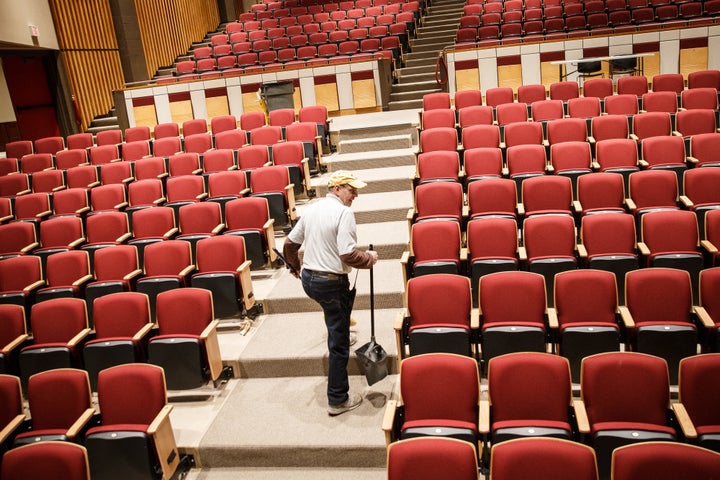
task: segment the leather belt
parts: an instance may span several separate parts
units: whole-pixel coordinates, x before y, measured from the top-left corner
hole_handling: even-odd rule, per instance
[[[347,274],[339,274],[330,272],[312,271],[314,270],[304,269],[310,274],[315,277],[321,278],[333,281],[343,279],[341,278],[347,277]]]

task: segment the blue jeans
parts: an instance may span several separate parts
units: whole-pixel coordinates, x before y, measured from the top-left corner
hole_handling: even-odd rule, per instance
[[[328,334],[328,342],[329,359],[327,397],[329,405],[340,405],[348,399],[349,386],[347,368],[350,350],[350,316],[352,308],[352,301],[349,289],[349,281],[347,275],[342,275],[335,279],[330,279],[325,275],[320,275],[307,270],[302,270],[301,279],[304,290],[309,297],[319,303],[323,310]]]

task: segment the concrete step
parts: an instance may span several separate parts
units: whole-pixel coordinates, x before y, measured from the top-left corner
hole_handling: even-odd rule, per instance
[[[365,115],[355,116],[357,120],[353,123],[345,122],[343,117],[336,117],[332,119],[330,132],[334,145],[343,140],[364,139],[371,139],[380,136],[408,134],[413,135],[413,144],[417,144],[416,133],[416,126],[418,123],[418,116],[416,112],[391,113],[387,112],[379,112]]]
[[[412,137],[408,134],[401,134],[399,135],[394,135],[381,137],[377,137],[371,141],[365,139],[353,140],[342,140],[337,145],[337,153],[348,153],[374,151],[391,149],[408,148],[412,147]]]
[[[232,364],[236,378],[251,379],[263,379],[287,377],[311,377],[322,376],[327,373],[327,333],[323,319],[323,313],[318,304],[308,299],[303,293],[303,302],[308,304],[311,311],[293,313],[291,326],[286,315],[271,314],[258,317],[254,322],[252,329],[256,329],[253,337],[244,349],[236,362],[224,362],[228,365]],[[376,309],[375,315],[376,341],[385,347],[392,364],[396,360],[395,336],[392,326],[395,318],[401,309]],[[353,314],[359,325],[352,330],[357,330],[358,347],[369,340],[370,334],[369,310],[354,309]],[[353,375],[362,375],[357,362],[353,361],[348,363],[348,374]],[[279,339],[283,339],[282,349],[273,348]],[[354,281],[354,272],[350,277],[350,282]],[[301,281],[294,279],[297,284]],[[221,340],[221,352],[223,347]]]
[[[414,51],[417,51],[417,47],[430,44],[445,43],[453,42],[456,35],[452,34],[448,34],[446,35],[442,35],[431,37],[425,37],[419,38],[414,41],[413,46]]]
[[[388,102],[388,109],[391,111],[408,110],[412,110],[421,109],[423,105],[422,99],[411,99],[413,100],[392,101],[392,100]],[[427,92],[430,93],[435,93],[433,92]]]
[[[443,48],[448,47],[453,45],[453,41],[436,41],[438,42],[426,43],[428,44],[417,45],[413,47],[413,52],[442,52]]]
[[[211,404],[195,402],[195,409],[183,411],[177,404],[171,415],[173,424],[183,413],[187,416],[198,415],[199,407],[218,414],[197,446],[186,446],[178,439],[180,453],[194,453],[198,466],[204,468],[235,468],[235,478],[251,478],[238,473],[237,468],[290,469],[304,468],[314,472],[318,469],[385,469],[386,447],[383,433],[380,428],[387,401],[396,397],[397,375],[392,375],[368,388],[365,377],[350,376],[350,391],[363,394],[363,403],[351,414],[334,418],[328,416],[325,393],[327,379],[323,376],[246,379],[232,380],[226,385],[224,397]],[[281,349],[287,335],[281,331],[281,337],[276,339],[276,349]],[[278,476],[274,478],[302,478]],[[182,431],[175,434],[182,438]],[[350,478],[343,475],[334,478]]]
[[[462,15],[462,9],[450,11],[447,10],[443,11],[434,11],[429,15],[424,18],[423,25],[428,26],[432,24],[447,22],[447,23],[454,22],[459,22],[459,19]]]
[[[412,198],[403,195],[410,192],[410,179],[415,173],[414,159],[411,164],[377,168],[357,169],[353,171],[368,184],[353,204],[353,209],[356,213],[356,220],[357,224],[366,223],[396,221],[403,221],[408,208],[412,207]],[[319,177],[311,181],[317,190],[319,196],[324,196],[327,192],[327,178]],[[378,211],[378,219],[374,221],[371,212]],[[395,214],[389,212],[404,211],[400,216],[392,216]],[[303,211],[302,207],[298,206],[298,215]],[[385,202],[398,202],[393,204]],[[411,148],[405,151],[413,151]],[[397,192],[402,192],[398,196]]]
[[[119,122],[117,116],[109,116],[97,117],[91,122],[90,126],[91,128],[100,127],[115,127],[116,129]]]
[[[247,480],[268,480],[280,478],[286,480],[306,480],[310,478],[314,480],[387,480],[387,468],[325,468],[321,469],[315,468],[299,468],[295,467],[281,468],[237,468],[192,469],[184,479],[189,480],[236,480],[240,478]]]
[[[393,86],[391,93],[415,92],[419,88],[424,90],[430,88],[440,88],[435,79],[434,68],[432,72],[424,75],[413,75],[412,78],[403,77],[403,83],[399,83]]]
[[[430,27],[418,27],[417,37],[423,37],[426,35],[430,35],[437,34],[441,32],[447,33],[456,32],[458,25],[454,26],[450,25],[451,26],[443,27],[434,26]]]
[[[411,91],[406,92],[390,93],[390,101],[401,101],[406,100],[421,99],[426,94],[441,91],[441,89],[436,83],[426,82],[418,82],[417,85],[418,89]]]
[[[415,166],[415,154],[413,148],[407,149],[388,150],[379,152],[368,152],[341,154],[334,155],[330,157],[325,157],[325,161],[329,171],[347,170],[373,169],[397,166]]]
[[[374,297],[376,309],[393,308],[402,308],[404,286],[402,280],[402,274],[398,261],[403,251],[407,250],[408,234],[407,222],[399,221],[358,225],[358,248],[365,250],[371,242],[381,258],[374,267],[375,290]],[[300,282],[283,269],[281,275],[276,281],[273,289],[263,297],[261,286],[255,286],[256,281],[253,275],[253,283],[258,298],[262,300],[266,314],[296,314],[300,312],[321,311],[316,303],[307,297]],[[354,305],[357,310],[368,309],[370,296],[368,270],[360,270],[357,286],[358,290]],[[227,356],[223,354],[224,361]]]
[[[415,67],[421,67],[434,68],[437,59],[436,55],[432,54],[426,54],[429,52],[421,52],[427,55],[424,57],[420,57],[413,59],[406,59],[404,68]]]
[[[407,67],[402,68],[398,70],[398,80],[404,83],[408,81],[408,76],[412,81],[412,76],[417,75],[428,75],[431,71],[434,75],[434,64],[430,64],[432,65],[427,65]]]

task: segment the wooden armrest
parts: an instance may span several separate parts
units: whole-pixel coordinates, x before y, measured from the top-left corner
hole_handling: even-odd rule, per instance
[[[25,420],[25,416],[21,414],[14,417],[0,432],[0,442],[4,443],[22,424]]]
[[[382,424],[382,429],[385,434],[386,445],[389,445],[392,441],[392,436],[391,436],[394,425],[395,414],[397,407],[397,400],[393,399],[394,400],[388,400],[383,417]]]
[[[630,135],[629,133],[629,138],[635,141],[638,141],[639,139],[639,138],[636,134],[632,133]]]
[[[576,247],[576,249],[580,258],[587,258],[588,254],[587,253],[586,246],[585,248],[584,244],[577,244]]]
[[[197,195],[195,198],[200,201],[206,198],[207,198],[208,194],[207,193],[204,193]]]
[[[628,208],[629,209],[633,211],[637,208],[635,203],[634,202],[631,198],[626,198],[625,201],[625,203]]]
[[[518,256],[519,260],[523,261],[527,261],[527,252],[525,247],[524,246],[520,246],[519,248],[518,246]]]
[[[596,139],[592,136],[590,134],[587,138],[587,141],[590,143],[596,143]]]
[[[70,247],[75,247],[85,242],[86,241],[85,237],[80,237],[82,238],[79,238],[69,244]]]
[[[642,159],[639,159],[638,162],[637,162],[640,167],[646,168],[649,166],[648,162]]]
[[[91,408],[87,408],[70,427],[66,432],[66,436],[70,439],[75,439],[96,413],[95,409]]]
[[[122,202],[114,206],[115,211],[116,210],[120,210],[127,207],[128,205],[128,203],[126,202]]]
[[[30,189],[26,189],[28,190],[24,190],[17,193],[16,196],[19,196],[31,193],[33,191]]]
[[[67,188],[65,185],[61,185],[61,186],[56,187],[52,189],[52,192],[57,192],[63,190]]]
[[[591,168],[595,171],[599,171],[600,169],[601,168],[599,163],[595,161],[592,161],[591,164]]]
[[[518,215],[523,216],[525,215],[524,203],[518,203],[516,208],[517,210]]]
[[[679,198],[680,202],[682,203],[684,207],[689,208],[693,207],[695,205],[694,204],[690,198],[684,195],[681,195]]]
[[[578,213],[581,212],[582,212],[582,205],[580,201],[576,200],[572,202],[573,208],[574,211]]]
[[[154,206],[155,205],[159,205],[165,202],[166,201],[166,197],[161,197],[153,201]]]
[[[116,239],[116,243],[123,243],[133,236],[132,235],[132,234],[128,232],[124,234]]]
[[[48,216],[52,214],[52,211],[48,210],[49,211],[44,211],[39,213],[35,215],[35,218],[41,219]]]
[[[490,405],[488,400],[481,400],[479,407],[479,416],[478,429],[479,433],[484,434],[490,434]]]
[[[413,217],[414,219],[415,212],[415,208],[409,208],[407,213],[406,218],[408,221],[412,221]]]
[[[673,132],[672,130],[671,136],[676,136],[681,137],[683,136],[681,132],[674,130]]]
[[[239,273],[250,268],[251,264],[251,261],[249,260],[245,260],[235,271]]]
[[[405,317],[407,313],[404,308],[403,310],[396,315],[393,326],[394,330],[399,331],[402,329]]]
[[[462,247],[460,250],[460,260],[463,261],[467,261],[468,255],[468,251],[467,247]]]
[[[202,169],[197,169],[193,170],[192,174],[196,175],[200,175],[198,174],[202,173]]]
[[[45,285],[45,281],[41,280],[39,280],[23,288],[23,292],[27,294],[36,289],[44,285]]]
[[[250,188],[246,188],[242,190],[238,193],[242,196],[245,196],[249,194],[250,192]]]
[[[546,169],[545,167],[546,172],[551,173],[553,173],[555,170],[553,165],[546,165]]]
[[[139,330],[133,336],[133,341],[137,341],[136,342],[141,340],[150,333],[154,326],[155,325],[151,323],[147,323]]]
[[[578,427],[578,431],[585,434],[590,433],[590,426],[589,421],[587,415],[586,409],[582,400],[573,400],[573,405],[576,419]]]
[[[201,333],[199,338],[206,339],[215,329],[216,331],[218,324],[219,326],[219,321],[217,320],[213,320],[213,321],[209,323]]]
[[[173,228],[164,233],[163,236],[164,239],[168,239],[173,236],[177,234],[178,230],[179,231],[177,227],[173,227]]]
[[[695,306],[694,308],[695,312],[698,317],[700,321],[707,330],[715,328],[715,323],[705,308],[700,306]]]
[[[12,215],[6,215],[8,216],[0,217],[0,222],[5,222],[14,218],[14,216]]]
[[[637,242],[637,247],[641,255],[645,256],[649,256],[651,253],[649,249],[645,243],[643,242]]]
[[[263,226],[264,231],[265,230],[273,228],[274,223],[274,219],[270,218]]]
[[[196,266],[193,264],[191,264],[187,266],[178,274],[181,276],[186,276],[188,275],[195,270]]]
[[[156,178],[161,179],[161,180],[167,177],[169,177],[169,173],[168,172],[164,172],[156,176]]]
[[[626,327],[626,328],[630,329],[635,327],[635,324],[631,314],[626,306],[619,306],[618,309],[622,320]]]
[[[506,167],[502,167],[501,170],[501,175],[506,177],[507,176],[509,175],[509,169]]]
[[[94,181],[96,182],[92,182],[86,186],[89,188],[93,188],[100,185],[100,182],[98,181]]]
[[[135,178],[131,176],[132,177],[128,177],[121,180],[121,182],[126,184],[134,181],[135,179]]]
[[[217,235],[218,234],[226,228],[224,227],[226,227],[224,223],[220,223],[210,232],[215,235]]]
[[[405,250],[401,256],[401,257],[400,261],[403,266],[405,266],[409,263],[410,257],[410,252],[406,250],[406,252]]]
[[[71,347],[77,346],[91,331],[91,328],[86,328],[82,330],[66,344]]]
[[[684,435],[686,438],[693,439],[697,438],[698,434],[688,413],[686,409],[683,404],[678,402],[671,405],[673,412],[674,410],[675,415]]]
[[[273,165],[272,162],[269,161],[265,163],[264,162],[263,166],[271,166]]]
[[[547,310],[548,324],[550,329],[556,330],[559,328],[559,324],[556,309],[551,307],[552,308],[547,308]]]
[[[472,308],[471,311],[470,327],[475,330],[479,329],[480,325],[480,313],[479,308]]]
[[[30,251],[39,246],[39,244],[38,242],[34,242],[24,247],[20,250],[22,253],[26,253]]]
[[[692,163],[694,164],[698,163],[698,159],[692,156],[688,156],[687,155],[686,160],[688,163]]]
[[[80,286],[85,283],[93,279],[93,275],[88,274],[71,283],[74,286]]]
[[[709,241],[707,240],[701,240],[701,246],[709,253],[717,253],[718,251],[717,247]]]
[[[154,435],[159,429],[163,422],[169,421],[169,415],[173,408],[173,405],[167,403],[161,410],[158,414],[153,420],[153,421],[149,426],[147,432],[148,435]]]
[[[13,350],[24,343],[30,336],[27,334],[22,334],[17,337],[11,341],[0,350],[3,354],[7,355]]]
[[[83,207],[75,211],[76,214],[81,215],[85,213],[90,211],[90,207],[86,206],[87,207]]]

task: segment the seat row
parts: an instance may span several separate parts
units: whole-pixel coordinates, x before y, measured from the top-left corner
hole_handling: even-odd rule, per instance
[[[292,47],[253,52],[226,55],[218,58],[208,58],[196,61],[192,60],[177,62],[174,77],[160,77],[156,80],[162,84],[175,78],[184,80],[200,78],[208,78],[213,75],[278,70],[291,67],[298,68],[328,64],[343,63],[350,61],[364,61],[376,59],[386,59],[392,62],[399,62],[401,57],[400,43],[397,37],[392,36],[381,39],[350,40],[343,41],[338,44],[331,42],[321,44],[296,48]]]
[[[456,47],[485,46],[499,43],[501,37],[503,42],[535,41],[545,38],[549,39],[570,38],[592,35],[604,35],[665,28],[676,28],[714,25],[716,16],[720,15],[720,0],[685,2],[679,5],[668,3],[656,5],[641,4],[630,6],[624,5],[624,1],[617,4],[613,1],[609,7],[602,1],[547,4],[543,6],[523,7],[521,2],[510,2],[519,4],[519,8],[503,9],[502,2],[489,2],[485,8],[480,4],[466,5],[456,36]]]
[[[361,0],[361,5],[352,5],[353,2],[346,1],[338,3],[332,2],[302,6],[278,6],[264,10],[252,8],[250,12],[244,12],[239,15],[239,22],[251,22],[255,21],[262,22],[266,20],[278,20],[279,24],[283,19],[292,18],[305,22],[315,20],[316,15],[320,19],[325,18],[325,14],[334,19],[351,18],[359,18],[367,16],[377,16],[387,14],[394,14],[411,11],[412,12],[424,10],[425,2],[410,1],[404,0],[384,1],[380,0],[374,1]],[[311,20],[307,20],[308,15]]]
[[[650,112],[635,115],[629,118],[623,115],[607,115],[590,118],[562,118],[540,121],[523,121],[524,112],[516,111],[518,121],[499,126],[492,124],[480,124],[463,127],[460,131],[453,127],[434,127],[420,132],[418,155],[440,151],[458,154],[462,163],[466,153],[479,148],[501,149],[506,162],[508,150],[514,147],[536,148],[536,154],[552,160],[554,152],[566,151],[573,146],[561,144],[571,143],[578,148],[577,153],[582,155],[575,164],[585,169],[591,166],[584,161],[598,156],[597,145],[612,140],[625,140],[626,146],[633,159],[627,166],[638,165],[634,160],[642,160],[651,164],[695,164],[700,166],[715,163],[714,156],[706,157],[702,146],[715,144],[717,137],[716,111],[700,109],[677,112],[674,127],[671,115],[665,112]],[[662,152],[655,150],[657,146],[671,146],[672,151]],[[510,118],[509,112],[502,111],[501,118]],[[446,121],[452,122],[451,115],[446,115]],[[629,151],[632,144],[637,152]],[[630,157],[623,157],[623,161],[629,161]],[[541,165],[538,171],[542,171],[546,168]],[[580,148],[587,149],[585,153]]]
[[[388,444],[388,478],[436,478],[423,475],[429,472],[443,474],[453,470],[453,478],[477,478],[478,458],[483,471],[489,469],[494,478],[514,479],[526,478],[673,478],[701,468],[716,469],[720,458],[717,436],[717,409],[710,405],[719,398],[711,383],[720,373],[720,356],[716,353],[685,358],[681,364],[680,402],[671,404],[667,364],[662,358],[641,353],[617,352],[594,354],[583,359],[579,400],[573,400],[569,365],[566,359],[544,353],[523,352],[494,357],[488,365],[488,398],[481,400],[478,364],[470,358],[444,353],[423,354],[403,360],[400,366],[400,399],[389,401],[383,426]],[[623,476],[624,467],[621,456],[632,451],[663,453],[668,458],[653,457],[660,467],[646,477],[636,470]],[[422,448],[423,457],[413,457],[416,463],[399,459],[415,448]],[[450,448],[465,452],[454,462],[448,462]],[[444,454],[441,466],[432,451],[424,450],[431,445]],[[698,461],[693,464],[682,462],[698,455]]]
[[[3,337],[11,338],[10,346],[2,357],[3,373],[19,375],[24,386],[34,374],[56,368],[82,368],[89,372],[91,386],[95,391],[98,373],[103,369],[120,364],[147,361],[165,368],[168,386],[173,389],[197,388],[210,381],[220,381],[220,375],[231,375],[228,370],[223,372],[215,330],[218,322],[213,317],[213,300],[211,291],[200,288],[188,288],[181,291],[162,291],[157,296],[157,302],[153,301],[155,318],[151,318],[150,296],[143,293],[118,291],[96,298],[93,304],[94,324],[90,327],[85,299],[59,296],[36,303],[31,308],[26,327],[24,307],[13,304],[1,304],[0,311],[3,321]],[[183,312],[173,311],[172,301],[183,308]],[[187,341],[178,343],[178,336],[186,336]],[[177,360],[189,354],[184,363]]]
[[[582,85],[582,93],[584,97],[595,97],[602,99],[615,95],[632,94],[639,98],[650,91],[657,92],[673,92],[680,96],[687,85],[687,89],[710,88],[720,91],[720,70],[707,70],[689,73],[686,80],[682,74],[659,74],[652,77],[650,81],[644,76],[631,75],[618,78],[615,84],[611,78],[598,78],[585,80]],[[519,86],[516,92],[510,87],[497,87],[486,89],[484,105],[496,107],[502,104],[518,102],[527,104],[546,99],[567,101],[580,96],[581,88],[579,82],[569,81],[552,82],[549,88],[541,84],[531,84]],[[455,92],[454,103],[448,93],[426,94],[423,98],[423,111],[454,107],[457,111],[465,107],[483,105],[483,93],[479,90],[472,89]]]
[[[580,480],[597,480],[597,461],[592,449],[576,443],[550,438],[508,440],[494,449],[495,462],[484,468],[495,478],[518,480],[532,477],[541,480],[553,480],[565,477]],[[476,448],[466,442],[450,438],[430,437],[401,440],[388,446],[388,480],[403,480],[407,478],[430,480],[446,475],[459,480],[475,480],[479,478]],[[642,444],[625,446],[613,453],[611,478],[622,480],[637,479],[636,471],[647,473],[651,478],[670,480],[688,474],[700,477],[711,475],[718,467],[718,455],[705,449],[689,445],[664,442],[650,442]]]
[[[329,122],[327,108],[321,105],[301,107],[296,115],[293,109],[278,109],[270,112],[267,116],[262,112],[246,112],[237,117],[233,115],[223,115],[210,118],[209,123],[204,119],[185,120],[181,125],[171,122],[155,125],[152,129],[148,126],[127,127],[124,131],[117,129],[103,130],[94,135],[90,133],[71,134],[66,138],[60,136],[46,137],[34,140],[22,140],[6,143],[6,157],[20,159],[26,155],[36,153],[47,153],[55,155],[62,150],[88,149],[94,146],[115,145],[142,140],[149,140],[208,132],[208,126],[213,135],[228,130],[241,129],[247,131],[266,125],[286,127],[293,123],[315,123],[325,146],[329,132]],[[2,175],[10,172],[0,171]]]
[[[191,459],[178,451],[170,416],[173,407],[168,401],[163,369],[155,365],[129,364],[106,369],[98,376],[98,406],[93,405],[87,373],[81,370],[65,368],[48,371],[32,376],[27,387],[28,400],[31,418],[26,418],[23,408],[22,392],[19,378],[8,375],[0,375],[0,389],[3,399],[3,443],[13,445],[11,449],[3,452],[1,478],[5,480],[20,478],[31,480],[107,480],[117,478],[168,478],[187,471],[192,465]]]

